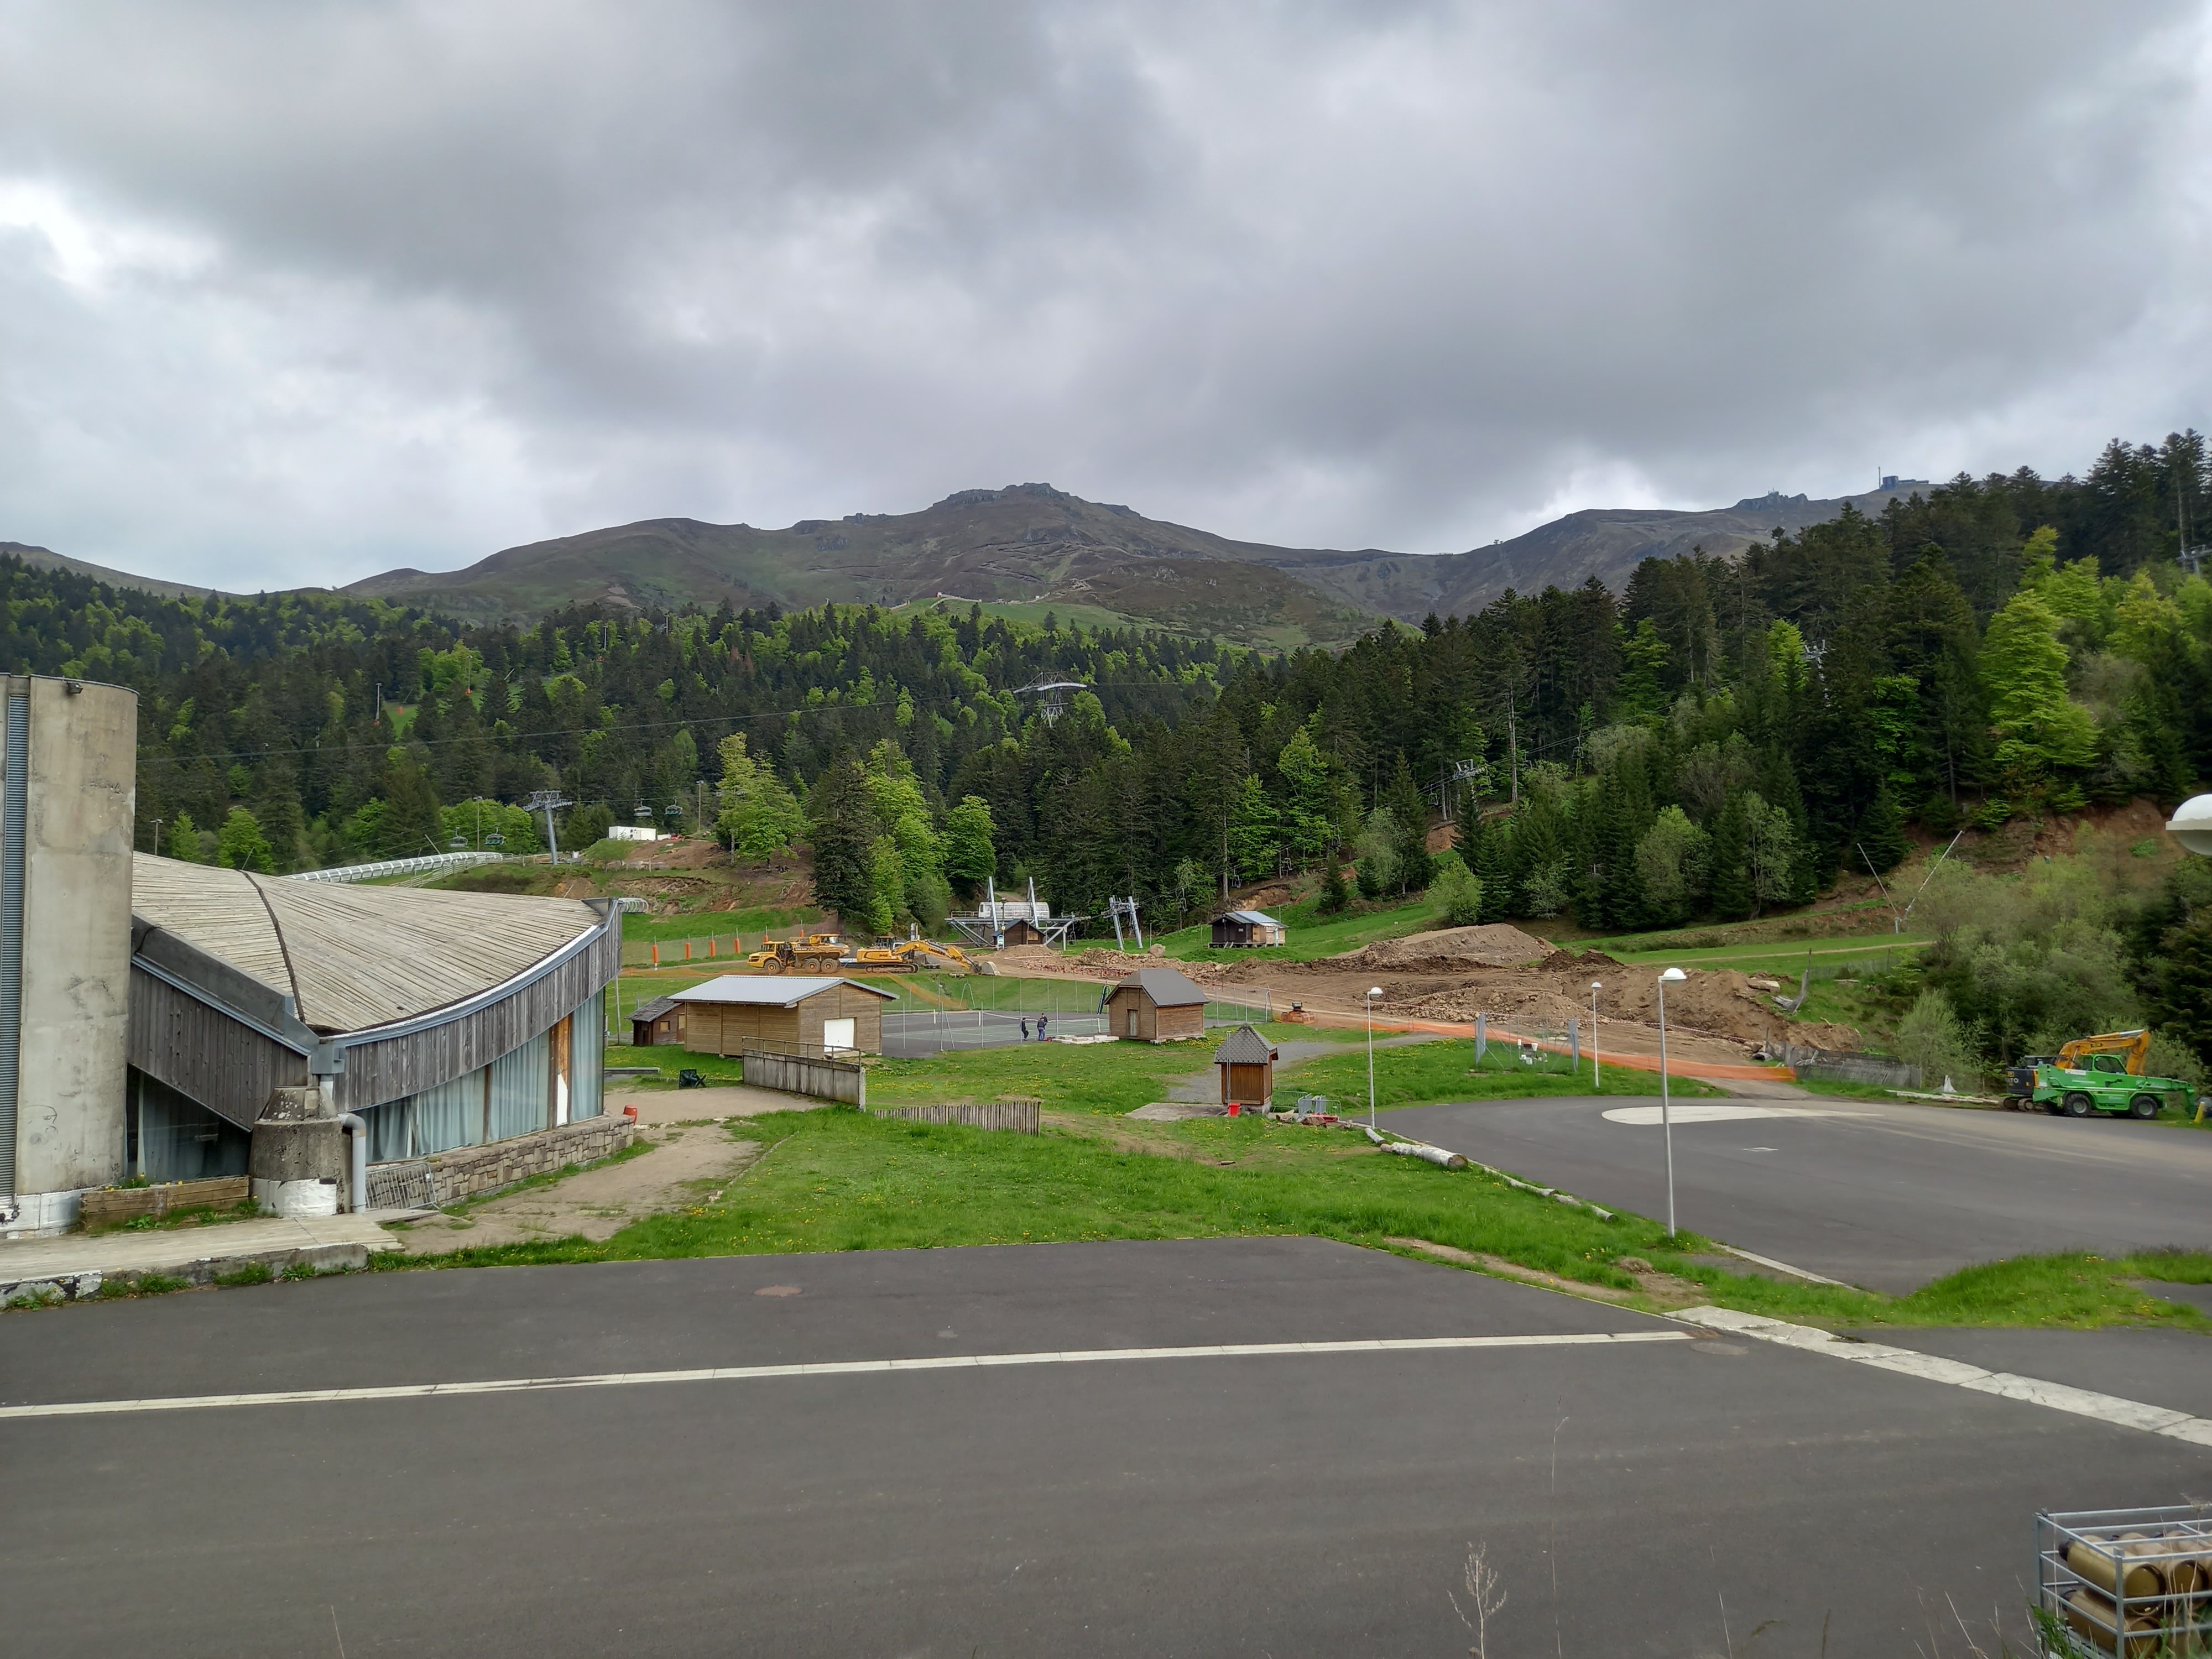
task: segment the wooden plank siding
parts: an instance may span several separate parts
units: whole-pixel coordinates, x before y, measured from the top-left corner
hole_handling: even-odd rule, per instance
[[[553,1027],[615,976],[620,963],[620,936],[611,929],[590,947],[514,994],[475,1012],[404,1036],[349,1047],[336,1091],[342,1109],[356,1110],[427,1090],[477,1069]]]
[[[1221,1076],[1221,1103],[1267,1104],[1273,1096],[1273,1062],[1245,1063],[1227,1062],[1217,1066]]]
[[[333,1081],[338,1109],[357,1111],[422,1091],[471,1073],[553,1027],[612,979],[619,969],[620,935],[610,930],[584,951],[506,998],[465,1015],[395,1036],[347,1047],[343,1071]],[[135,965],[131,976],[128,1053],[131,1064],[244,1128],[252,1126],[273,1088],[308,1084],[307,1058]]]
[[[274,1088],[303,1086],[309,1081],[306,1057],[134,965],[130,976],[127,1049],[130,1064],[243,1128],[251,1128]]]
[[[788,1008],[755,1005],[699,1001],[684,1003],[684,1047],[689,1051],[726,1056],[741,1053],[748,1038],[820,1050],[824,1021],[852,1018],[854,1023],[854,1048],[863,1053],[881,1054],[883,998],[872,992],[841,983],[813,994]]]

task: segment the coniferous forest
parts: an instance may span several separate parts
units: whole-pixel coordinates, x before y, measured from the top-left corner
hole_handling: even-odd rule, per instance
[[[1747,916],[1812,899],[1844,868],[1893,866],[1915,823],[1930,831],[2148,795],[2171,805],[2212,769],[2212,585],[2189,568],[2212,489],[2203,440],[2192,432],[2142,447],[2115,441],[2081,477],[1963,477],[1870,518],[1852,513],[1733,556],[1647,560],[1618,595],[1598,584],[1499,597],[1476,615],[1378,626],[1347,649],[1270,655],[1156,633],[1017,626],[970,610],[647,612],[589,605],[520,625],[477,626],[336,594],[173,599],[0,561],[5,659],[13,669],[124,683],[141,694],[140,846],[276,871],[476,844],[491,824],[513,851],[537,850],[543,830],[515,805],[540,787],[567,795],[562,846],[583,847],[635,815],[723,835],[741,856],[810,844],[822,901],[883,927],[937,921],[958,887],[1033,877],[1058,908],[1102,913],[1107,894],[1134,894],[1168,920],[1233,884],[1352,860],[1370,896],[1429,886],[1432,822],[1455,819],[1466,911],[1484,920],[1563,915],[1610,930]],[[1054,720],[1030,685],[1080,681]]]

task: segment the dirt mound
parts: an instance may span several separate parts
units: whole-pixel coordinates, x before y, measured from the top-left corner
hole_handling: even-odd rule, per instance
[[[1539,969],[1549,972],[1592,970],[1602,968],[1620,968],[1622,964],[1602,951],[1592,950],[1577,954],[1571,949],[1560,948],[1553,951],[1535,965]]]
[[[1440,972],[1535,963],[1547,956],[1547,944],[1508,925],[1495,924],[1430,931],[1370,944],[1359,951],[1332,960],[1341,965],[1382,969],[1412,969]]]
[[[1119,980],[1144,967],[1175,968],[1199,984],[1213,984],[1226,977],[1222,964],[1166,961],[1161,958],[1097,947],[1066,952],[1039,945],[1023,945],[1001,949],[990,958],[1000,975],[1078,975],[1105,981]]]
[[[1829,1048],[1856,1048],[1859,1035],[1849,1027],[1796,1022],[1774,1006],[1768,995],[1751,985],[1746,974],[1734,969],[1691,970],[1686,981],[1669,988],[1667,997],[1668,1024],[1725,1036],[1750,1042],[1786,1040]],[[1656,1024],[1657,1012],[1656,975],[1638,974],[1628,976],[1612,990],[1606,1012]]]

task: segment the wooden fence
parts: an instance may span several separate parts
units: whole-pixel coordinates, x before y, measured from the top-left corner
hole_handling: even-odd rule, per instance
[[[939,1124],[951,1124],[1030,1134],[1039,1133],[1042,1101],[1032,1097],[985,1103],[957,1102],[888,1109],[875,1114],[884,1117]]]

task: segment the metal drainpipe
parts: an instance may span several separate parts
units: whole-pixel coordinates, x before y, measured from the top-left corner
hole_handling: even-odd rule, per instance
[[[361,1115],[349,1112],[338,1115],[337,1121],[350,1137],[349,1181],[349,1209],[356,1212],[366,1208],[366,1182],[368,1124]]]

